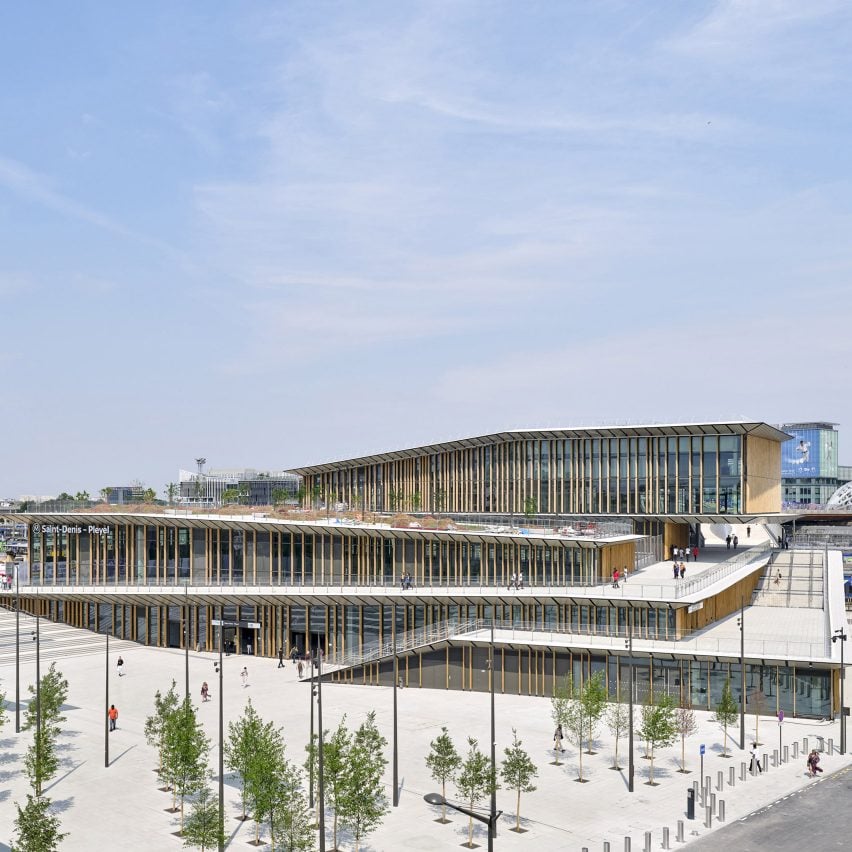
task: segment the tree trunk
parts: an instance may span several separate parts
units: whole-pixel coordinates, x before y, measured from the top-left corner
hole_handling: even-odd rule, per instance
[[[614,759],[614,767],[618,769],[618,747],[619,739],[616,734],[615,746]]]
[[[682,733],[682,752],[681,769],[685,771],[685,737]]]
[[[334,849],[337,849],[338,843],[338,820],[337,809],[335,808],[333,823],[333,839]]]
[[[446,822],[447,818],[446,817],[446,781],[442,779],[442,797],[444,800],[444,804],[442,804],[442,821]]]
[[[182,795],[181,800],[181,804],[180,811],[181,815],[180,824],[180,831],[182,836],[184,828],[184,798]]]
[[[255,822],[255,845],[259,847],[259,824],[256,819]]]
[[[520,830],[520,800],[521,792],[519,786],[517,793],[516,823],[516,829]]]
[[[579,780],[582,781],[583,779],[582,758],[583,752],[582,747],[579,750]]]
[[[726,756],[727,750],[727,725],[723,725],[723,757]]]
[[[650,764],[649,783],[653,786],[654,780],[654,753],[652,747],[650,754]]]
[[[242,789],[242,793],[241,797],[242,801],[242,819],[244,822],[247,818],[246,808],[245,793],[245,787],[243,783]]]
[[[468,846],[470,847],[472,844],[472,817],[469,817],[469,835]],[[473,807],[471,803],[471,810],[472,808]]]

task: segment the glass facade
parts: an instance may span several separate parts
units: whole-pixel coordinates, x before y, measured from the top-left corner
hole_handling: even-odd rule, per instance
[[[307,475],[308,494],[330,495],[347,506],[378,511],[504,513],[529,511],[562,514],[672,514],[703,513],[726,514],[743,512],[743,437],[739,435],[685,435],[637,435],[630,437],[573,437],[504,441],[461,449],[439,449],[429,454],[353,466],[342,463],[338,469]]]

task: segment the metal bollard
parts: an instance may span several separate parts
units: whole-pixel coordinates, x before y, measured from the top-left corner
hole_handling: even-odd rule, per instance
[[[769,764],[768,757],[767,753],[763,753],[761,765],[764,772],[768,772]]]
[[[644,852],[651,852],[651,846],[652,840],[650,831],[645,831],[645,841]]]
[[[807,754],[809,750],[808,747],[808,738],[804,737],[802,741],[802,752],[803,754]]]
[[[827,742],[827,751],[829,755],[832,755],[834,750],[834,742],[833,738],[829,738]]]
[[[735,767],[731,766],[729,769],[729,786],[731,787],[735,786],[735,777],[736,773],[735,771]]]
[[[773,754],[772,763],[773,767],[779,767],[779,754],[778,749],[774,749]]]
[[[747,765],[745,762],[741,762],[740,767],[740,780],[745,781],[747,777]]]
[[[710,797],[710,810],[711,814],[716,812],[716,794],[711,792]]]
[[[705,827],[708,829],[712,827],[712,810],[709,806],[705,808]]]
[[[793,759],[797,759],[798,758],[798,754],[799,746],[798,741],[794,741],[792,747],[792,753]]]
[[[720,769],[717,773],[717,783],[716,787],[717,791],[721,791],[724,786],[724,771]]]
[[[679,842],[685,842],[685,837],[684,820],[678,820],[677,825],[677,829],[676,840]]]
[[[818,740],[817,751],[822,753],[825,749],[825,738],[821,735],[817,735],[817,742]]]
[[[703,806],[703,794],[699,790],[699,782],[697,781],[693,781],[693,785],[694,797],[695,801],[700,802]]]
[[[782,762],[788,763],[790,759],[789,752],[789,746],[785,745],[783,748],[782,757]]]
[[[625,836],[624,839],[624,852],[631,852],[631,839],[629,836]]]
[[[669,828],[665,826],[662,831],[663,836],[662,843],[662,849],[666,850],[670,849],[670,845]]]
[[[719,809],[718,810],[718,818],[719,822],[725,822],[725,804],[724,800],[720,800],[718,805]]]
[[[706,794],[710,793],[712,789],[712,781],[711,776],[707,775],[704,780],[704,783]]]
[[[608,841],[604,841],[603,844],[603,852],[611,852],[610,842]]]
[[[589,852],[589,851],[588,847],[582,847],[582,848],[581,852]]]

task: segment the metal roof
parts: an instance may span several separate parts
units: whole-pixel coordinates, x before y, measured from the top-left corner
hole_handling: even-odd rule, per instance
[[[448,451],[466,449],[518,440],[537,439],[650,437],[721,435],[753,435],[782,443],[793,437],[781,430],[764,422],[737,421],[724,423],[652,424],[648,425],[579,427],[548,429],[511,430],[491,434],[448,441],[434,444],[300,467],[291,468],[290,472],[304,476],[332,471],[342,468],[364,466]]]

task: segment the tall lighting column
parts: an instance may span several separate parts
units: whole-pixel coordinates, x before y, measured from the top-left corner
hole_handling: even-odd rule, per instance
[[[846,751],[846,723],[844,694],[845,674],[845,665],[844,652],[845,642],[848,638],[844,628],[833,631],[832,642],[840,641],[841,661],[840,696],[840,718],[841,722],[840,733],[840,751],[841,755],[845,755]]]
[[[396,604],[392,603],[392,616],[393,670],[392,674],[393,678],[393,794],[392,801],[394,807],[398,807],[399,801],[398,762],[398,721],[397,698],[398,664],[396,642]]]
[[[16,638],[15,693],[15,729],[16,733],[20,733],[20,607],[19,574],[18,567],[15,563],[14,558],[11,554],[7,552],[6,557],[7,576],[9,571],[14,569],[16,590],[15,620]]]
[[[740,632],[740,651],[741,685],[740,720],[740,741],[739,746],[741,750],[745,750],[745,714],[746,692],[745,660],[744,653],[744,595],[741,598],[741,605],[740,616],[738,620],[738,624]]]
[[[632,632],[630,632],[625,643],[628,649],[630,673],[629,684],[629,745],[628,788],[629,792],[634,792],[634,713],[633,704],[634,682],[633,645],[632,644]],[[630,627],[628,624],[628,630],[630,631]]]
[[[491,841],[497,836],[496,785],[496,758],[495,705],[495,642],[494,635],[495,607],[492,606],[491,630],[490,635],[490,717],[491,727],[490,731],[491,741],[491,765],[490,769],[491,773],[490,819],[489,826],[489,837]]]
[[[218,731],[219,739],[219,772],[218,809],[219,831],[218,844],[219,852],[223,852],[224,847],[224,736],[223,695],[223,679],[224,619],[224,605],[220,603],[219,608],[219,656],[217,672],[219,677],[219,727]]]
[[[105,706],[105,712],[104,721],[105,727],[104,750],[104,764],[107,769],[109,766],[109,631],[105,633]]]
[[[317,703],[318,741],[318,798],[319,848],[320,852],[325,852],[325,829],[324,806],[324,768],[323,747],[324,741],[322,717],[322,700],[321,695],[322,673],[322,650],[318,645],[316,654],[317,660]]]

